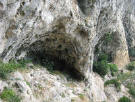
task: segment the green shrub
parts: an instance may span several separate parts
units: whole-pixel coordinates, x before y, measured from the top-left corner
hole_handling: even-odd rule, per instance
[[[6,87],[0,95],[0,98],[5,101],[8,102],[21,102],[21,98],[15,94],[15,93],[12,89],[8,89]]]
[[[98,57],[98,61],[102,61],[103,60],[107,61],[108,59],[108,55],[104,53],[100,54]]]
[[[135,48],[129,48],[129,56],[134,57],[135,57]]]
[[[135,97],[135,87],[133,88],[134,87],[130,87],[129,90],[130,96],[131,94],[134,99]]]
[[[131,101],[128,97],[124,96],[120,98],[118,102],[131,102]]]
[[[33,61],[29,59],[30,60],[20,59],[22,60],[18,60],[17,63],[18,63],[20,68],[25,68],[27,63],[31,63]]]
[[[113,76],[117,71],[118,73],[118,69],[117,65],[113,64],[108,64],[108,58],[109,58],[107,54],[103,53],[99,55],[98,58],[97,62],[94,62],[93,67],[93,71],[98,73],[100,75],[104,77],[109,71],[110,71]]]
[[[135,70],[135,60],[133,63],[132,61],[129,65],[128,63],[127,69],[131,71],[134,70]]]
[[[116,79],[111,79],[113,80],[109,80],[104,83],[105,86],[112,84],[114,84],[117,89],[120,90],[120,87],[121,83]]]
[[[125,86],[129,89],[131,89],[135,87],[134,83],[135,82],[132,81],[128,82]]]
[[[110,72],[111,70],[111,74],[113,77],[115,73],[118,72],[118,68],[117,65],[113,64],[109,64]]]
[[[26,63],[23,63],[25,62],[20,60],[18,63],[14,61],[9,61],[11,62],[7,63],[0,62],[0,78],[5,79],[6,79],[8,74],[18,69],[19,68],[24,68]]]
[[[97,45],[95,48],[95,52],[96,54],[99,53],[100,50],[99,49]]]
[[[104,39],[104,44],[106,44],[106,45],[112,41],[113,39],[113,37],[111,33],[109,32],[105,34]]]
[[[126,73],[119,73],[117,77],[117,79],[121,81],[122,83],[128,80],[129,79],[130,79],[135,76],[135,75],[130,72]]]
[[[5,64],[1,62],[0,65],[0,76],[2,79],[6,79],[8,74],[12,72],[18,68],[19,66],[20,68],[20,65],[15,63],[16,62],[10,61],[12,62],[6,63]]]
[[[109,66],[107,62],[108,61],[103,60],[102,61],[96,62],[95,61],[93,71],[98,73],[99,75],[103,77],[107,74],[109,70]]]

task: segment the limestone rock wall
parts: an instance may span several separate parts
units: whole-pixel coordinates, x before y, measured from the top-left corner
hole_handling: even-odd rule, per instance
[[[103,0],[0,0],[0,54],[2,59],[6,62],[14,58],[18,59],[29,55],[29,53],[34,52],[38,53],[43,52],[50,55],[57,57],[64,60],[68,63],[72,65],[75,69],[83,75],[88,78],[90,72],[91,72],[93,63],[94,51],[95,45],[97,45],[102,37],[103,37],[105,33],[110,32],[115,32],[111,34],[116,34],[116,38],[113,42],[117,42],[113,47],[109,46],[116,50],[113,50],[114,58],[114,63],[118,64],[120,68],[124,66],[129,62],[128,49],[128,45],[134,45],[134,21],[135,23],[134,16],[135,18],[134,12],[135,12],[134,8],[135,0],[107,0],[109,1]],[[132,39],[132,41],[127,43],[127,39]]]

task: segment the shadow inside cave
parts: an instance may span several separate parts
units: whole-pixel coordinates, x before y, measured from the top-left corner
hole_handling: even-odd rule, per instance
[[[66,60],[60,59],[52,55],[47,54],[43,51],[37,51],[39,52],[35,51],[30,51],[27,57],[31,59],[33,63],[33,64],[37,65],[38,64],[44,67],[52,74],[58,74],[63,75],[67,78],[66,79],[71,81],[72,80],[76,81],[80,81],[84,80],[84,76],[81,75],[79,71],[78,71],[73,67],[74,66],[70,64],[65,61]]]

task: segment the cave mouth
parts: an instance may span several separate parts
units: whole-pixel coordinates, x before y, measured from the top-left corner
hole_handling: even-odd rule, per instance
[[[29,51],[29,53],[27,57],[31,59],[34,65],[35,63],[35,65],[38,64],[46,68],[50,73],[54,73],[55,75],[55,71],[57,74],[57,71],[59,75],[60,74],[64,75],[67,79],[68,80],[73,80],[80,81],[84,80],[84,76],[82,76],[80,72],[75,69],[71,63],[69,63],[62,59],[60,59],[57,57],[53,55],[45,53],[45,51]]]

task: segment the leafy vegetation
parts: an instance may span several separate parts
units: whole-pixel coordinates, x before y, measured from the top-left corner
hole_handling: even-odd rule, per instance
[[[131,101],[128,97],[124,96],[120,98],[118,102],[131,102]]]
[[[135,57],[135,48],[129,48],[129,56],[134,57]]]
[[[12,89],[5,88],[1,94],[0,93],[0,98],[7,102],[21,102],[21,98],[17,95],[16,94]]]
[[[135,61],[131,62],[127,67],[127,69],[131,71],[135,70]]]
[[[94,63],[93,68],[94,66],[93,71],[98,73],[99,75],[103,77],[107,74],[109,70],[109,66],[107,62],[108,56],[106,54],[102,53],[103,54],[100,54],[97,61],[95,62]]]
[[[19,67],[20,67],[20,65],[15,63],[16,62],[10,62],[5,64],[1,62],[0,65],[0,76],[2,79],[6,79],[8,74],[9,73],[13,72],[15,70]]]
[[[21,60],[19,62],[11,61],[8,63],[6,63],[0,62],[0,78],[2,79],[6,79],[8,74],[18,69],[19,68],[25,68],[26,62],[27,61]]]
[[[109,32],[105,34],[104,39],[104,44],[106,44],[106,45],[113,40],[113,37],[111,33]]]
[[[109,64],[110,71],[112,76],[114,76],[117,71],[118,73],[118,69],[117,65],[113,64]]]
[[[135,97],[135,85],[134,87],[130,87],[129,89],[129,93],[134,99]]]
[[[135,77],[135,73],[133,70],[132,72],[122,73],[121,74],[119,73],[116,80],[119,80],[120,83],[125,84],[123,85],[129,89],[129,93],[134,99],[135,97],[135,90],[134,81],[133,81]]]
[[[107,61],[108,59],[108,55],[104,53],[101,53],[98,57],[98,61],[102,61],[103,60]]]
[[[118,74],[117,79],[121,81],[121,83],[123,83],[130,79],[134,79],[135,77],[135,73],[133,72],[134,73],[129,72],[128,73]]]
[[[33,60],[30,60],[26,59],[28,60],[22,59],[16,62],[19,64],[20,68],[26,68],[26,64],[29,63],[33,62],[31,61]]]
[[[107,62],[108,61],[103,60],[102,61],[96,62],[94,63],[94,67],[93,71],[98,73],[100,76],[104,77],[109,71],[109,66]]]
[[[93,68],[94,66],[93,71],[98,73],[99,75],[103,77],[110,71],[113,76],[118,70],[117,66],[114,64],[108,64],[108,55],[103,53],[104,54],[100,54],[97,61],[95,62],[94,63]]]
[[[118,81],[120,80],[114,79],[106,81],[104,85],[106,86],[112,84],[114,84],[117,89],[120,90],[120,85],[122,84]]]

